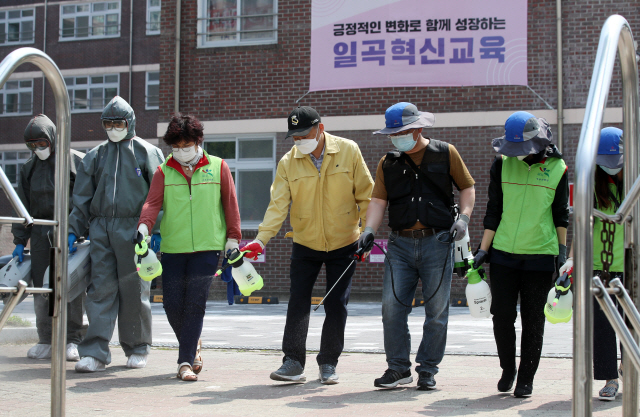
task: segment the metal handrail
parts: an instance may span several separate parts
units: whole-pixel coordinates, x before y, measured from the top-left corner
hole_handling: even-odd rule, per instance
[[[70,145],[70,104],[64,79],[58,67],[48,55],[36,48],[20,48],[8,54],[0,64],[0,89],[6,83],[12,73],[23,63],[33,63],[43,72],[53,91],[55,100],[57,135],[55,151],[55,186],[54,203],[54,237],[52,251],[55,264],[51,269],[54,275],[53,283],[54,295],[49,301],[54,303],[52,327],[51,390],[51,416],[60,417],[65,416],[66,386],[66,343],[68,291],[67,287],[68,263],[68,249],[67,238],[68,234]],[[24,208],[17,195],[9,193],[13,205]],[[14,219],[0,218],[0,223],[11,223]],[[13,301],[17,304],[19,297],[14,294]],[[21,214],[22,220],[30,217]],[[5,306],[4,315],[10,312]]]
[[[624,170],[625,203],[630,197],[637,198],[637,193],[629,192],[638,175],[638,121],[638,74],[631,30],[629,24],[622,16],[614,15],[608,18],[602,29],[587,101],[586,109],[576,156],[575,181],[574,238],[575,266],[574,273],[575,293],[573,343],[573,382],[572,413],[574,417],[592,416],[592,382],[593,322],[592,283],[593,257],[593,198],[595,163],[604,113],[617,54],[621,65],[623,98],[623,125],[625,141]],[[640,210],[634,200],[628,200],[633,208],[629,211],[625,205],[623,209],[631,214],[631,222],[625,222],[625,284],[634,304],[638,306],[638,278],[636,268],[638,264],[638,227],[632,224],[640,219]],[[624,361],[624,384],[623,416],[638,416],[638,373],[634,366],[636,361]],[[631,329],[632,340],[636,339],[636,331]],[[621,216],[620,221],[627,220],[627,216]]]

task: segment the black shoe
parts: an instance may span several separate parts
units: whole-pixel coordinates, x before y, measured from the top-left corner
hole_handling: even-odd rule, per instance
[[[435,379],[433,374],[427,371],[419,371],[419,377],[417,385],[417,389],[422,391],[431,390],[435,389],[436,383]]]
[[[517,370],[509,371],[503,370],[501,378],[498,383],[497,386],[498,391],[503,392],[507,392],[511,390],[513,386],[515,379],[517,375]]]
[[[514,396],[517,398],[530,397],[532,394],[532,384],[516,384],[516,387],[514,391]]]
[[[394,388],[400,384],[407,384],[413,382],[413,380],[410,369],[403,373],[401,373],[392,369],[387,369],[381,378],[377,378],[374,382],[374,386],[378,387],[387,388]]]

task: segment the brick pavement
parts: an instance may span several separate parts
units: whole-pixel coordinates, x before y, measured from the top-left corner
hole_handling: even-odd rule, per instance
[[[338,369],[342,383],[334,386],[319,385],[312,355],[308,360],[307,383],[298,385],[277,383],[269,379],[269,373],[277,368],[280,362],[280,353],[267,351],[204,350],[204,371],[196,383],[186,383],[175,378],[177,350],[153,349],[147,369],[131,370],[125,368],[125,358],[120,348],[113,348],[113,362],[104,373],[78,374],[73,371],[73,363],[67,365],[67,416],[74,416],[211,416],[316,416],[320,414],[336,416],[356,415],[389,416],[393,415],[448,416],[571,416],[571,359],[543,358],[534,385],[534,395],[528,399],[517,399],[512,396],[498,393],[495,387],[500,374],[497,357],[446,355],[436,379],[439,389],[429,392],[416,391],[414,382],[407,388],[386,391],[373,388],[373,379],[380,376],[385,368],[384,355],[353,353],[342,356]],[[0,416],[49,416],[50,374],[48,361],[33,361],[25,357],[29,345],[2,345],[0,349]],[[621,396],[615,402],[607,403],[594,400],[594,416],[621,416]],[[600,386],[594,385],[594,395]]]

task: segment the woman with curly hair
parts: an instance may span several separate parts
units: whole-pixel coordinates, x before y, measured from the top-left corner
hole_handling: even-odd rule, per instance
[[[162,140],[172,148],[172,152],[157,170],[141,213],[138,230],[146,237],[153,226],[161,207],[165,210],[160,226],[163,275],[163,305],[169,322],[179,342],[178,369],[178,378],[185,381],[196,381],[203,366],[200,338],[208,294],[221,252],[237,248],[241,237],[240,219],[234,183],[228,165],[220,158],[209,154],[201,148],[203,137],[203,126],[194,116],[177,113],[173,117]]]

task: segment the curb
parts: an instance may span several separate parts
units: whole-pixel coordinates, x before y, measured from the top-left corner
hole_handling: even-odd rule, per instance
[[[0,344],[24,344],[37,343],[39,340],[36,327],[24,328],[10,328],[4,327],[0,333]]]

